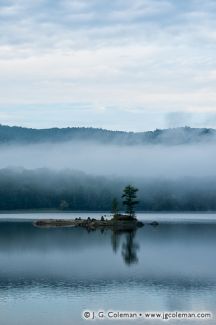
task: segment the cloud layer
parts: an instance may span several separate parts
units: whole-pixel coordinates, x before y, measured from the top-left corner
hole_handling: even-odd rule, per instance
[[[167,126],[167,115],[170,124],[170,113],[190,114],[189,124],[193,126],[216,126],[215,119],[210,117],[216,113],[216,97],[215,93],[216,75],[215,50],[216,28],[215,18],[216,2],[211,0],[202,1],[198,0],[179,1],[175,0],[111,0],[64,0],[60,1],[40,0],[35,2],[24,0],[0,1],[0,121],[3,123],[42,127],[54,125],[90,125],[118,129],[128,129],[141,130]],[[59,122],[59,114],[64,117]]]

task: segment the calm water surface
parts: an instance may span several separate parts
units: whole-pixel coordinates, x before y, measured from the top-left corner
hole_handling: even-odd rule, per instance
[[[22,215],[1,215],[0,228],[0,325],[42,325],[101,324],[122,323],[133,324],[135,321],[99,321],[91,322],[83,320],[81,316],[83,310],[158,311],[209,311],[216,315],[216,230],[215,215],[146,215],[147,219],[166,220],[157,227],[146,226],[134,233],[121,233],[109,231],[100,231],[88,232],[84,229],[72,228],[50,229],[35,228],[29,219],[35,219],[35,214],[29,215]],[[192,322],[192,324],[216,324],[215,320],[210,321]],[[169,324],[191,324],[191,321],[182,321],[177,322],[169,320]],[[137,323],[159,324],[163,321],[138,321]],[[58,215],[47,216],[55,219]],[[139,217],[144,218],[144,214]]]

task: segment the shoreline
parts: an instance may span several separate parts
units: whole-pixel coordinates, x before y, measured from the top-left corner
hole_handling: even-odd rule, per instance
[[[214,218],[175,218],[177,219],[171,218],[158,218],[156,214],[154,219],[148,217],[140,219],[140,221],[144,223],[144,225],[150,225],[154,220],[158,221],[160,225],[192,225],[205,225],[209,224],[216,225],[216,217]],[[32,225],[37,221],[45,220],[31,217],[33,218],[24,218],[26,217],[18,218],[20,217],[14,218],[7,217],[1,218],[0,216],[0,224],[3,223],[25,223],[32,224]],[[65,219],[65,221],[72,220],[70,219]],[[55,220],[63,220],[59,218]],[[74,227],[70,225],[69,225],[69,227]]]
[[[143,222],[136,219],[136,218],[129,220],[117,220],[113,219],[109,220],[99,220],[92,218],[84,219],[78,218],[80,219],[40,219],[33,222],[34,227],[47,228],[68,227],[81,227],[85,228],[89,230],[102,229],[124,230],[135,230],[144,226]],[[150,223],[155,226],[159,223],[155,222]]]
[[[83,214],[81,213],[87,214],[87,213],[91,214],[96,213],[96,214],[100,213],[104,215],[110,215],[111,217],[111,213],[109,211],[97,210],[99,211],[91,210],[93,211],[85,210],[80,210],[74,211],[76,210],[71,210],[63,211],[65,210],[45,209],[37,209],[39,210],[31,209],[27,210],[0,210],[0,215],[3,214],[52,214],[57,214],[55,213],[62,214]],[[143,210],[145,211],[137,211],[136,215],[143,214],[216,214],[216,210],[214,211],[164,211],[147,211]]]

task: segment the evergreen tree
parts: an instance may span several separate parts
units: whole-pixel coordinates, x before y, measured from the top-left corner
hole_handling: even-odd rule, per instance
[[[129,216],[129,218],[134,218],[135,216],[134,206],[138,204],[139,202],[137,199],[137,193],[138,189],[130,185],[129,185],[124,188],[122,197],[123,199],[123,206],[124,204],[126,208],[126,212]]]
[[[116,216],[117,215],[119,211],[118,206],[118,202],[116,198],[115,197],[112,201],[112,211],[111,211],[114,216]]]

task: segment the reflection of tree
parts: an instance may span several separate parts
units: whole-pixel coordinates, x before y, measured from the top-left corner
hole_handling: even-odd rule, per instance
[[[116,254],[119,248],[120,242],[120,237],[121,233],[118,232],[113,230],[111,237],[113,251],[114,251]]]
[[[113,250],[115,253],[117,252],[120,245],[120,238],[123,234],[125,240],[124,241],[121,248],[122,248],[122,255],[125,262],[125,264],[129,265],[133,264],[138,263],[137,251],[139,248],[138,243],[137,245],[134,241],[136,233],[136,230],[120,231],[114,231],[113,229],[112,238],[111,236]]]
[[[122,249],[122,255],[126,264],[129,265],[133,264],[138,262],[137,251],[139,247],[134,241],[136,231],[131,231],[126,234],[126,240],[124,244],[123,242]]]

